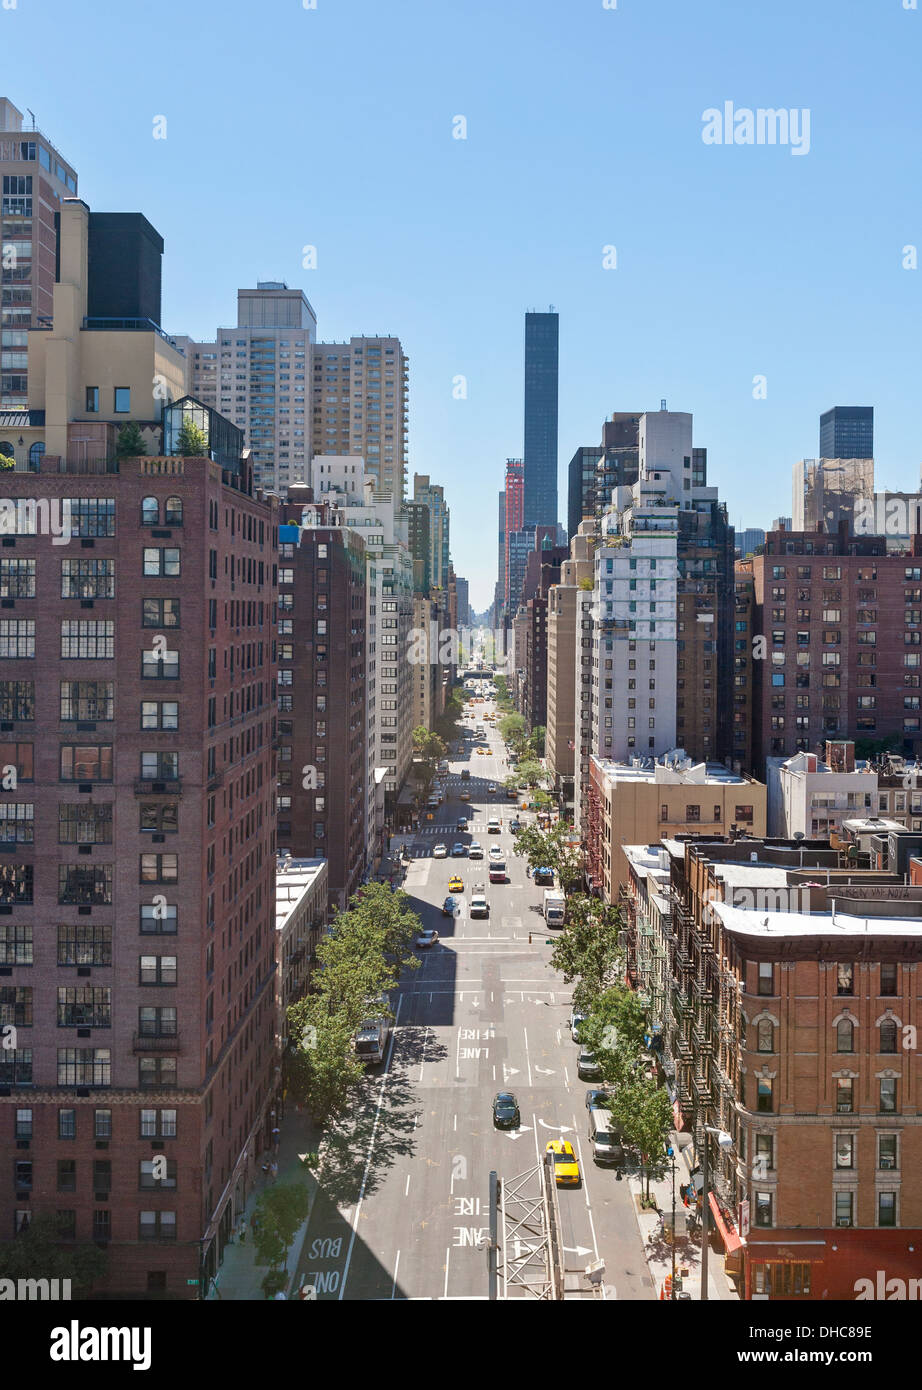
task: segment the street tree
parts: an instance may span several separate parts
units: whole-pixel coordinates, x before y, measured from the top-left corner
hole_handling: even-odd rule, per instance
[[[34,1216],[27,1227],[19,1232],[13,1240],[0,1243],[0,1278],[16,1279],[71,1279],[73,1298],[87,1297],[92,1287],[107,1272],[108,1260],[106,1253],[94,1244],[69,1241],[63,1218],[49,1214]]]
[[[573,892],[582,881],[583,873],[583,860],[581,848],[574,840],[572,827],[564,822],[558,822],[545,831],[531,825],[521,829],[515,839],[513,853],[526,859],[532,869],[543,866],[552,868],[563,891],[568,894]]]
[[[624,984],[617,983],[602,992],[592,1003],[590,1014],[580,1025],[580,1039],[597,1057],[605,1082],[615,1086],[623,1085],[634,1076],[637,1059],[642,1047],[646,1029],[646,1015],[636,993]]]
[[[253,1239],[257,1254],[257,1263],[270,1266],[269,1271],[263,1282],[264,1291],[269,1298],[286,1286],[288,1279],[285,1267],[289,1250],[299,1228],[307,1218],[310,1203],[308,1187],[303,1183],[275,1184],[261,1194],[255,1209],[255,1221],[252,1225]]]
[[[619,1087],[610,1103],[610,1108],[626,1142],[639,1151],[645,1180],[647,1199],[650,1194],[650,1181],[663,1156],[668,1134],[673,1121],[671,1101],[666,1090],[657,1086],[655,1082],[643,1077],[635,1077]]]
[[[582,895],[572,895],[567,902],[567,925],[555,943],[550,962],[552,968],[560,971],[567,983],[577,981],[572,996],[574,1008],[590,1015],[598,998],[615,983],[623,964],[623,954],[620,944],[621,918],[617,908],[604,905],[599,900]]]

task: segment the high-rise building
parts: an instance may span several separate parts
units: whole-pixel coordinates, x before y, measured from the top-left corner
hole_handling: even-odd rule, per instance
[[[184,337],[177,339],[187,356],[187,389],[197,398],[221,411],[241,428],[252,452],[255,480],[263,488],[284,493],[292,482],[306,481],[311,457],[311,417],[310,360],[316,333],[316,315],[302,291],[275,281],[258,282],[255,289],[238,289],[237,327],[219,329],[217,341],[199,343]]]
[[[90,212],[78,199],[62,204],[60,264],[52,327],[33,334],[30,406],[44,412],[46,449],[33,472],[8,473],[7,496],[38,501],[4,543],[0,580],[6,599],[0,634],[3,764],[17,769],[4,812],[16,843],[3,868],[0,958],[4,1015],[18,1026],[17,1046],[0,1054],[0,1076],[11,1121],[0,1139],[14,1181],[0,1188],[0,1225],[12,1234],[39,1216],[57,1216],[72,1239],[106,1243],[109,1264],[100,1292],[196,1298],[198,1281],[213,1274],[255,1177],[255,1155],[270,1139],[276,1090],[274,652],[276,517],[274,503],[255,493],[241,435],[203,406],[197,408],[211,456],[182,458],[174,447],[183,400],[165,410],[164,443],[144,457],[113,461],[114,423],[97,420],[94,446],[76,450],[88,381],[130,420],[149,420],[153,367],[181,391],[183,359],[155,328],[85,329]],[[37,520],[46,505],[65,522],[59,534]],[[235,450],[213,448],[222,422]]]
[[[469,626],[471,620],[469,600],[469,584],[467,579],[457,575],[455,581],[457,595],[458,617],[458,628]]]
[[[764,544],[766,532],[760,528],[745,528],[736,532],[737,544],[737,551],[741,559],[754,553],[757,547]]]
[[[836,535],[840,522],[845,521],[850,529],[854,528],[857,503],[873,506],[874,490],[874,462],[872,458],[831,457],[812,460],[802,460],[794,465],[792,483],[792,531],[823,531]]]
[[[603,424],[602,443],[596,446],[581,446],[570,461],[568,472],[568,529],[571,539],[577,532],[583,519],[598,519],[610,505],[615,487],[634,485],[639,475],[638,438],[640,412],[615,412]]]
[[[527,312],[525,318],[524,424],[524,525],[549,524],[556,526],[558,519],[558,316],[553,310],[546,312]]]
[[[505,491],[500,491],[498,495],[498,565],[497,572],[498,576],[494,601],[493,626],[499,626],[501,621],[501,609],[505,591],[505,563],[506,559],[505,542]]]
[[[764,635],[764,652],[753,663],[753,761],[761,771],[767,758],[822,750],[828,738],[867,741],[897,740],[899,752],[916,756],[922,748],[922,536],[914,536],[905,553],[888,553],[886,536],[850,535],[844,522],[836,535],[789,531],[768,534],[763,553],[753,557],[754,631]]]
[[[2,181],[2,205],[0,209],[0,244],[3,248],[3,301],[0,310],[0,411],[26,411],[28,403],[27,332],[51,321],[56,274],[57,240],[56,222],[62,200],[77,194],[77,175],[73,168],[35,125],[24,129],[22,113],[4,96],[0,100],[0,177]]]
[[[342,909],[360,885],[365,866],[367,646],[365,637],[367,566],[364,540],[357,530],[342,525],[343,514],[324,502],[314,503],[306,485],[293,484],[280,512],[278,623],[278,845],[298,857],[326,857],[331,904]]]
[[[820,418],[819,455],[820,459],[872,459],[874,455],[873,448],[873,407],[837,406],[823,413]]]
[[[445,501],[444,487],[431,483],[429,475],[414,474],[414,485],[413,500],[429,508],[430,560],[430,582],[433,589],[447,588],[450,562],[450,512]]]
[[[378,494],[402,501],[406,494],[408,462],[408,359],[396,337],[351,337],[347,343],[317,343],[312,352],[312,438],[314,454],[361,456]]]
[[[431,585],[432,562],[431,539],[431,513],[427,503],[420,501],[408,501],[404,506],[408,524],[408,543],[414,564],[414,588],[420,593],[428,595]]]
[[[504,582],[504,602],[508,616],[513,616],[517,608],[521,592],[521,582],[525,572],[513,574],[511,554],[514,544],[512,537],[522,532],[525,526],[524,517],[524,460],[511,458],[506,460],[503,525],[504,547],[503,578]],[[521,555],[521,543],[517,551]]]
[[[590,584],[593,578],[591,522],[583,522],[570,543],[570,558],[562,561],[559,582],[551,587],[548,594],[547,639],[546,765],[564,809],[572,806],[576,740],[577,686],[573,676],[579,670],[578,655],[582,650],[582,639],[589,636],[581,629],[579,618],[579,599],[586,594],[585,582]],[[585,688],[589,698],[590,682],[587,674]]]

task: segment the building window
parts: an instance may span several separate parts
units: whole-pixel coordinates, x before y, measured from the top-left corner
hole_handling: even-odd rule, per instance
[[[885,1018],[880,1025],[880,1038],[879,1053],[894,1054],[898,1052],[898,1026],[895,1020]]]
[[[882,963],[880,967],[880,996],[895,996],[897,992],[897,974],[898,966],[894,963]]]
[[[851,1134],[844,1134],[840,1133],[835,1135],[835,1168],[851,1170],[854,1166],[855,1148],[855,1136]]]
[[[774,979],[774,967],[772,962],[758,962],[758,981],[757,994],[765,996],[770,996],[774,994],[773,977]]]
[[[112,966],[112,927],[94,924],[60,924],[57,929],[57,965],[62,966]]]
[[[877,1167],[881,1170],[896,1170],[898,1166],[898,1153],[897,1146],[898,1138],[896,1134],[878,1136],[878,1144]]]
[[[768,1113],[773,1112],[773,1078],[757,1077],[757,1112]]]
[[[837,1077],[836,1082],[836,1113],[853,1113],[854,1088],[853,1077]]]
[[[854,1197],[851,1191],[842,1192],[835,1192],[835,1226],[840,1227],[851,1227],[853,1223],[853,1213]]]
[[[879,1081],[879,1113],[897,1113],[897,1077],[881,1077]]]
[[[85,398],[85,413],[99,413],[99,388],[96,386],[87,386]]]
[[[837,995],[854,995],[854,965],[850,963],[848,964],[839,963],[836,967]]]
[[[139,1216],[139,1238],[143,1241],[176,1241],[176,1211],[140,1211]]]
[[[854,1051],[854,1025],[849,1019],[841,1019],[836,1026],[836,1052],[841,1053],[850,1053]]]
[[[755,1191],[755,1226],[760,1227],[771,1227],[773,1223],[773,1196],[771,1192]]]
[[[129,387],[114,387],[114,412],[124,414],[130,412],[131,406],[131,392]]]
[[[58,1140],[75,1140],[77,1130],[76,1115],[76,1109],[67,1108],[58,1110]]]
[[[178,577],[181,572],[180,550],[175,547],[146,547],[143,551],[143,576],[148,577]]]
[[[772,1053],[774,1050],[774,1028],[772,1020],[768,1019],[761,1019],[757,1026],[757,1050],[762,1053]]]

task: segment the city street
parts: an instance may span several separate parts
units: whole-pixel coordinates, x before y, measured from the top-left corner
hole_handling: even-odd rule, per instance
[[[445,800],[409,846],[412,859],[404,886],[425,926],[438,929],[440,941],[420,954],[420,970],[405,976],[394,1006],[397,1019],[387,1063],[368,1077],[362,1108],[328,1141],[321,1194],[315,1204],[295,1283],[307,1282],[327,1299],[486,1298],[487,1255],[478,1242],[487,1235],[489,1172],[510,1178],[538,1163],[549,1140],[570,1138],[580,1162],[582,1185],[558,1191],[568,1288],[590,1290],[582,1269],[600,1256],[605,1262],[603,1297],[635,1300],[654,1297],[627,1183],[593,1162],[587,1135],[586,1084],[576,1076],[576,1048],[569,1036],[570,989],[549,967],[550,949],[540,907],[543,893],[527,879],[525,861],[512,856],[514,803],[505,800],[502,783],[508,773],[499,736],[488,722],[489,756],[477,755],[467,740],[464,758],[451,757]],[[491,1103],[495,1092],[509,1088],[519,1098],[521,1130],[506,1133],[493,1128]],[[431,858],[434,844],[481,843],[484,860]],[[504,849],[510,883],[489,884],[487,854],[497,842]],[[457,871],[465,882],[455,919],[440,915],[449,877]],[[483,883],[491,911],[488,919],[469,918],[472,884]],[[500,816],[502,833],[487,834],[487,818]],[[460,815],[472,818],[467,833],[455,831]],[[469,732],[490,706],[477,704]],[[469,805],[458,800],[463,785],[472,792]],[[462,766],[470,767],[470,783],[459,780]]]

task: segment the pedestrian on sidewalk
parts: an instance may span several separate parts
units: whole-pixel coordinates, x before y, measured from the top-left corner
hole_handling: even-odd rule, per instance
[[[271,1131],[273,1147],[273,1152],[277,1153],[279,1148],[280,1134],[280,1129],[276,1127]]]
[[[239,1239],[241,1245],[245,1244],[246,1236],[246,1218],[244,1215],[241,1219],[239,1227]]]

